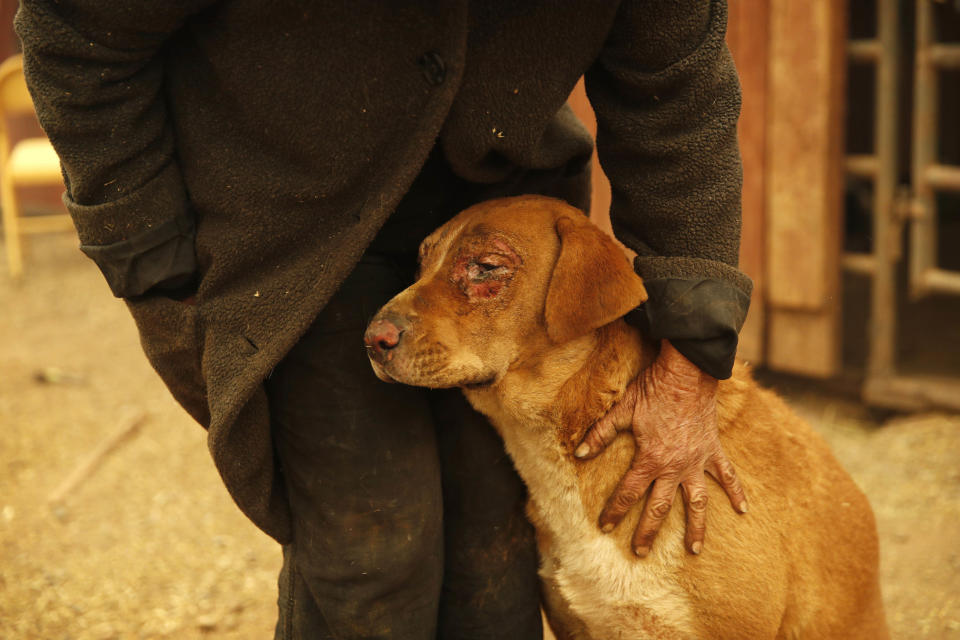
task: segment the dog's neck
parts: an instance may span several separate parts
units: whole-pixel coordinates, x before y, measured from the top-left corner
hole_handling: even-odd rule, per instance
[[[464,390],[466,396],[476,409],[487,416],[498,429],[517,468],[537,502],[552,496],[563,496],[561,502],[571,501],[565,507],[540,505],[565,519],[572,517],[592,521],[595,516],[592,496],[583,495],[580,489],[584,464],[575,460],[572,453],[591,425],[604,414],[622,395],[625,388],[656,355],[654,347],[644,342],[637,331],[620,320],[561,345],[541,344],[530,357],[522,359],[494,384],[486,388]]]
[[[531,354],[522,358],[496,383],[480,391],[465,390],[469,400],[484,405],[480,410],[493,419],[497,416],[507,416],[529,426],[535,423],[553,428],[558,442],[570,455],[594,422],[605,414],[622,395],[626,387],[656,355],[656,347],[642,339],[637,331],[620,319],[576,339],[559,345],[544,343],[537,345]]]
[[[555,406],[560,415],[554,417],[559,429],[558,436],[565,450],[572,454],[590,427],[610,409],[622,396],[626,387],[655,356],[655,349],[650,345],[643,343],[637,331],[619,320],[592,332],[593,348],[586,356],[583,365],[567,379],[556,396]]]

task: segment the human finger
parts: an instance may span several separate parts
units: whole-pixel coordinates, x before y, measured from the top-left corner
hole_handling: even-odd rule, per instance
[[[748,507],[745,492],[732,464],[721,450],[715,454],[705,469],[721,485],[734,509],[741,513],[747,513]]]
[[[698,473],[689,478],[680,485],[686,513],[685,547],[693,554],[699,554],[702,549],[705,535],[706,521],[706,510],[708,498],[706,484],[702,473]]]
[[[622,399],[611,407],[606,414],[594,423],[574,452],[574,456],[579,459],[592,459],[601,453],[616,437],[619,431],[625,430],[630,427],[636,396],[635,390],[632,384],[627,390]]]
[[[657,479],[648,497],[639,523],[634,533],[632,545],[635,554],[640,557],[646,557],[651,549],[654,540],[664,520],[669,513],[676,493],[678,483],[670,478],[661,477]]]
[[[648,469],[636,464],[623,476],[608,500],[599,518],[599,525],[604,532],[610,532],[617,526],[629,510],[637,504],[646,491],[653,479],[653,473]]]
[[[612,417],[608,414],[603,417],[592,426],[574,453],[575,457],[579,459],[592,459],[601,453],[616,437],[618,432]]]

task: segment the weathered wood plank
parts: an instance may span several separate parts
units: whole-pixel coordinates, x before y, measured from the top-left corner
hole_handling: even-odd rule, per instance
[[[838,347],[841,336],[840,326],[834,314],[821,311],[810,311],[770,307],[766,316],[769,339],[766,353],[768,366],[772,369],[809,376],[826,378],[835,375],[838,371]]]
[[[840,255],[842,224],[843,135],[846,4],[825,0],[812,0],[803,3],[775,2],[770,4],[770,40],[768,76],[766,179],[766,293],[768,308],[768,364],[773,368],[811,375],[829,376],[839,369]]]
[[[765,178],[766,144],[767,68],[769,41],[769,0],[738,0],[729,4],[727,41],[736,64],[741,82],[743,101],[738,131],[743,168],[742,213],[743,222],[740,255],[740,268],[755,282],[749,315],[740,335],[738,356],[753,363],[762,363],[765,357],[765,223],[766,191]]]

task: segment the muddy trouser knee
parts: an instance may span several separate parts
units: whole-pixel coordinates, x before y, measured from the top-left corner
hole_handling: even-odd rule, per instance
[[[380,382],[371,371],[361,339],[367,321],[381,305],[409,284],[410,275],[386,258],[368,252],[310,328],[267,381],[276,450],[293,512],[293,541],[284,548],[276,637],[286,639],[364,638],[421,639],[441,638],[534,640],[541,637],[533,530],[523,516],[524,489],[491,426],[468,407],[458,390],[433,391]]]

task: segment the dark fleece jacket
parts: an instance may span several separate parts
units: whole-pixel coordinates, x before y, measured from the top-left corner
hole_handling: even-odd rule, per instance
[[[589,157],[591,141],[564,102],[582,73],[599,120],[598,149],[614,193],[611,215],[618,237],[639,254],[635,264],[653,294],[640,315],[653,336],[672,338],[686,355],[719,378],[728,374],[751,285],[738,269],[740,171],[736,139],[739,93],[735,69],[723,42],[727,7],[719,0],[564,2],[502,0],[390,2],[212,0],[23,0],[15,23],[24,45],[25,69],[41,121],[61,157],[67,185],[65,197],[85,251],[102,269],[115,294],[128,298],[145,351],[179,402],[207,428],[214,461],[235,501],[258,526],[281,542],[290,538],[290,514],[272,452],[267,399],[261,383],[306,330],[410,186],[436,143],[456,173],[470,181],[496,184],[527,168],[579,172]],[[161,292],[195,282],[197,306],[187,306]]]

